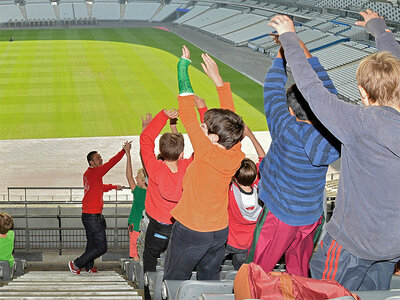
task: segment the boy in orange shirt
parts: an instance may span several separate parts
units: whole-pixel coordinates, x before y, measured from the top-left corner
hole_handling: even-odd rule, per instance
[[[189,279],[194,268],[197,268],[197,280],[219,280],[219,271],[224,257],[225,245],[228,235],[228,195],[229,185],[233,176],[239,167],[244,157],[240,142],[243,138],[244,122],[235,112],[229,83],[224,83],[219,73],[217,65],[213,59],[207,54],[202,55],[203,61],[202,66],[205,72],[215,83],[220,98],[221,109],[211,109],[206,112],[204,118],[204,123],[199,124],[196,117],[194,99],[194,93],[189,80],[188,71],[190,51],[183,45],[183,54],[178,64],[179,98],[179,112],[182,123],[186,129],[194,149],[194,160],[188,169],[183,181],[183,191],[181,199],[178,204],[171,212],[176,221],[172,230],[165,262],[164,279],[184,280]]]

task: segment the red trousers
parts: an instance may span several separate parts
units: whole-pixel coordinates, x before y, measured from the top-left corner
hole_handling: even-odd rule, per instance
[[[259,236],[257,242],[254,254],[254,263],[260,265],[265,272],[271,272],[284,253],[285,255],[287,273],[301,276],[308,277],[309,261],[313,251],[313,238],[316,230],[321,221],[321,219],[313,224],[301,226],[291,226],[281,221],[270,212],[268,212]]]
[[[129,247],[129,256],[133,258],[138,257],[137,246],[137,240],[140,233],[136,231],[129,231],[129,236],[130,240]]]

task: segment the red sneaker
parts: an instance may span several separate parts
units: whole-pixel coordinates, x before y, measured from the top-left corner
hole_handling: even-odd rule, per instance
[[[69,261],[68,264],[70,271],[74,274],[80,274],[80,272],[81,270],[75,266],[74,262],[73,261]]]
[[[98,271],[96,267],[94,267],[89,270],[85,269],[83,270],[87,273],[98,273]]]

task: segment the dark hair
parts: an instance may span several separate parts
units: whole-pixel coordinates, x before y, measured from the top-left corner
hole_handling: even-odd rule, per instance
[[[0,234],[5,234],[10,230],[13,228],[13,221],[12,217],[8,213],[2,212],[0,214]]]
[[[310,108],[307,102],[299,90],[296,84],[293,84],[293,85],[289,87],[286,93],[287,99],[287,104],[288,108],[290,107],[293,111],[296,117],[300,120],[308,121],[312,121],[316,120],[316,118],[314,114]]]
[[[175,133],[167,132],[162,135],[159,142],[159,147],[160,153],[164,161],[174,161],[178,160],[180,155],[184,150],[184,139],[182,134],[180,133]]]
[[[87,156],[87,160],[89,164],[90,167],[90,161],[94,161],[93,160],[94,153],[95,154],[99,153],[96,151],[92,151],[88,153]]]
[[[251,186],[254,182],[257,176],[257,169],[256,165],[252,160],[248,158],[244,158],[241,163],[240,167],[235,174],[234,177],[238,183],[244,186]]]
[[[230,149],[239,142],[243,139],[244,123],[241,117],[234,112],[228,109],[214,108],[207,111],[204,116],[204,122],[207,126],[208,134],[216,134],[219,138],[218,143],[223,146],[228,150]]]

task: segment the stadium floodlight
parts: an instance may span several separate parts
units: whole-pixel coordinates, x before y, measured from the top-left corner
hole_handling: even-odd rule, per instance
[[[59,4],[58,3],[57,1],[50,1],[51,5],[55,6]]]
[[[86,4],[88,4],[92,5],[93,3],[93,1],[85,1]]]

